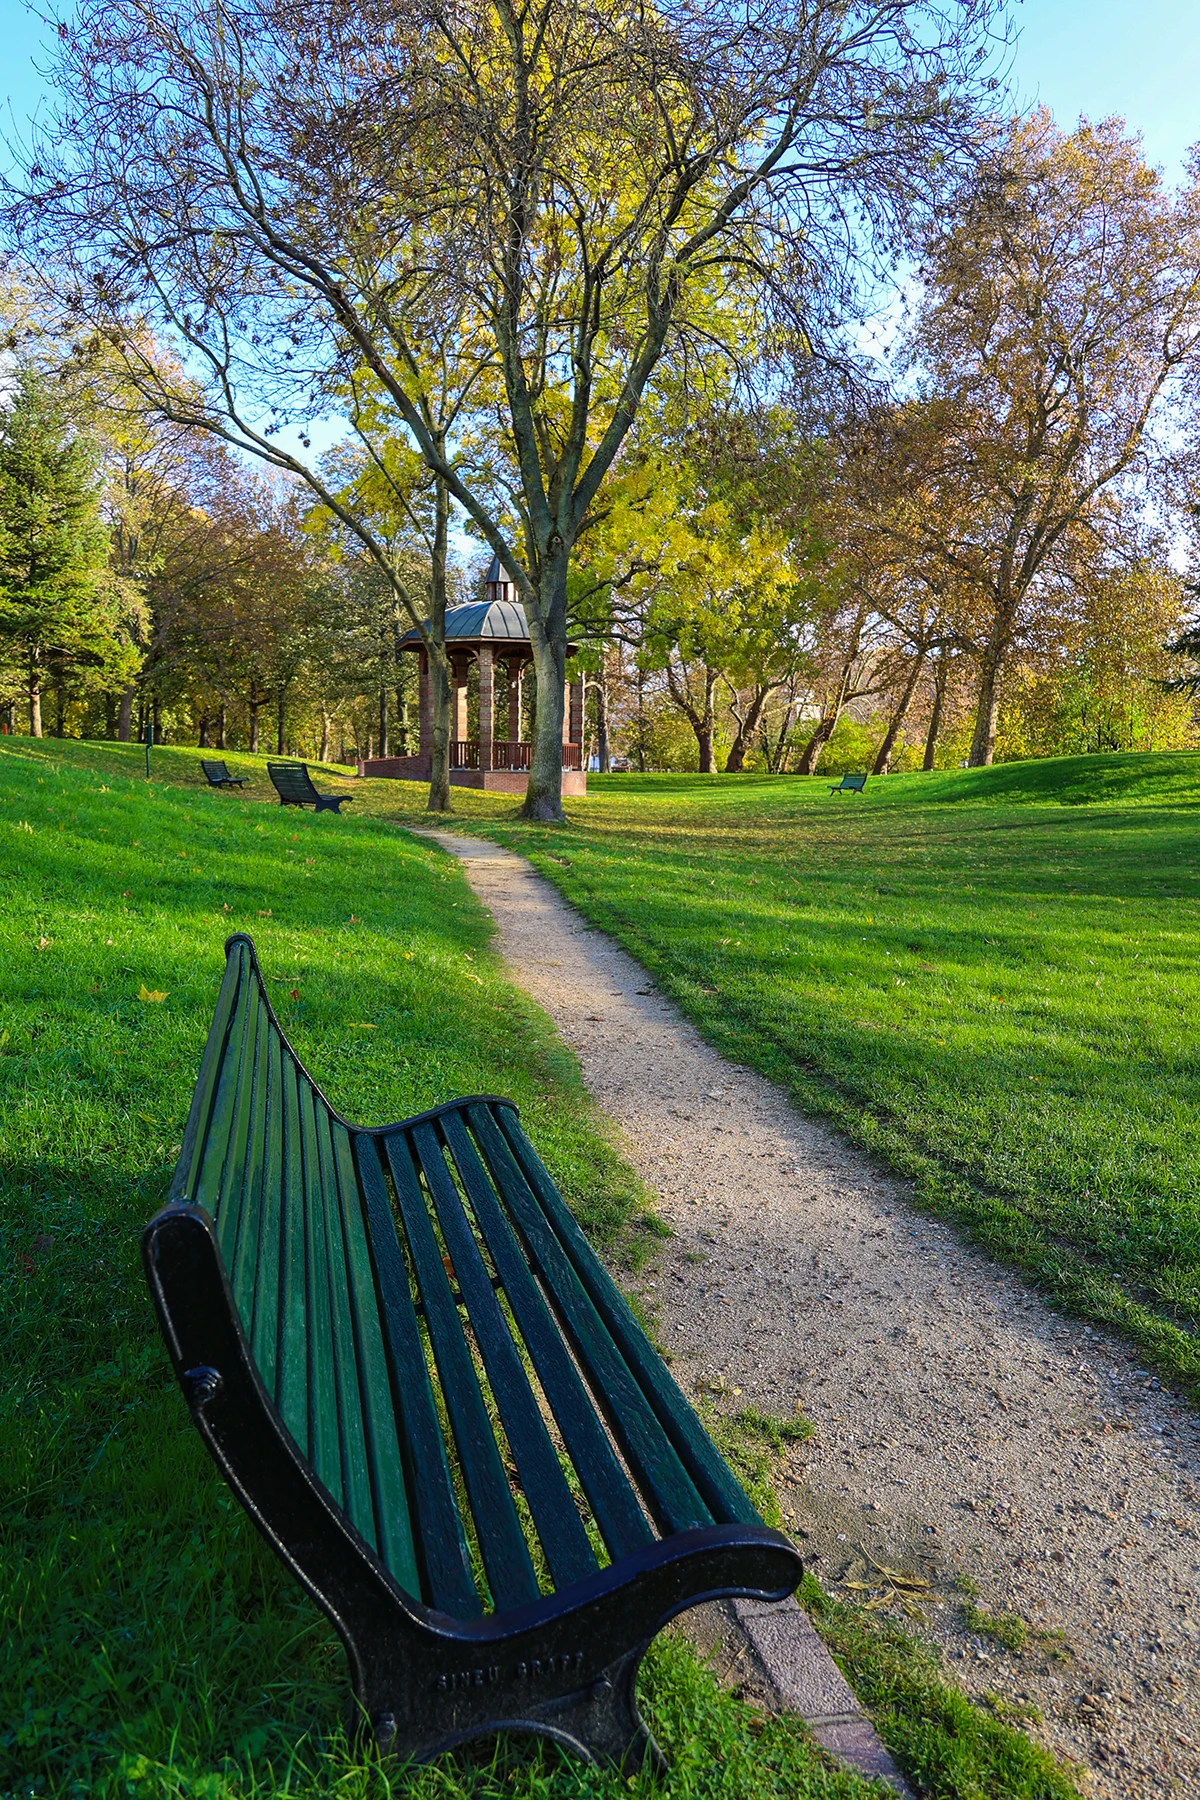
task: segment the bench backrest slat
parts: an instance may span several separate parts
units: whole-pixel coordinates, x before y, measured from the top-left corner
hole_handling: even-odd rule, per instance
[[[759,1516],[681,1394],[612,1279],[589,1251],[582,1232],[553,1185],[514,1113],[503,1111],[500,1123],[524,1175],[571,1266],[669,1439],[690,1482],[694,1483],[715,1520],[760,1523]],[[647,1469],[645,1480],[654,1481],[658,1471]]]
[[[486,1574],[495,1607],[505,1609],[538,1599],[540,1590],[475,1369],[458,1317],[457,1308],[405,1137],[389,1135],[385,1146],[417,1284],[423,1301],[445,1408],[449,1419]]]
[[[313,802],[319,797],[312,781],[306,765],[277,764],[268,762],[267,768],[270,779],[282,798],[294,802]]]
[[[505,1292],[611,1558],[616,1560],[653,1541],[653,1532],[606,1433],[510,1223],[500,1205],[459,1117],[450,1114],[445,1121],[445,1134],[494,1261]],[[490,1162],[506,1158],[516,1179],[520,1179],[512,1156],[487,1108],[476,1108],[470,1121]]]
[[[281,1263],[283,1251],[283,1197],[280,1178],[283,1158],[282,1068],[284,1055],[279,1035],[268,1031],[258,1116],[263,1133],[259,1150],[261,1164],[255,1171],[255,1178],[261,1185],[262,1202],[258,1257],[252,1270],[242,1270],[242,1280],[249,1279],[253,1293],[251,1339],[253,1353],[267,1390],[275,1397],[278,1389]]]
[[[412,1133],[443,1237],[471,1323],[526,1500],[556,1589],[596,1573],[596,1559],[503,1312],[432,1123]],[[460,1125],[456,1144],[451,1136],[454,1120],[444,1120],[444,1132],[461,1180],[471,1192],[474,1152]]]
[[[397,1237],[380,1160],[382,1145],[364,1133],[355,1137],[354,1154],[370,1225],[370,1243],[383,1310],[385,1343],[397,1408],[405,1426],[402,1438],[405,1471],[419,1525],[418,1542],[423,1580],[408,1591],[422,1592],[433,1605],[457,1618],[479,1616],[482,1606],[471,1571],[470,1558],[430,1379],[424,1344],[410,1297],[409,1275]]]
[[[376,1546],[385,1562],[410,1593],[423,1591],[410,1514],[381,1317],[375,1298],[374,1278],[350,1134],[340,1122],[333,1122],[330,1133],[347,1273],[346,1292],[358,1379],[367,1476],[376,1526]]]

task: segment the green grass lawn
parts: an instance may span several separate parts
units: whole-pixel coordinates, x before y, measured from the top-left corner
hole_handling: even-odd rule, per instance
[[[171,1378],[137,1266],[137,1230],[164,1198],[223,966],[222,940],[235,927],[254,934],[279,1017],[337,1107],[370,1123],[402,1116],[464,1091],[507,1092],[595,1241],[634,1263],[654,1234],[636,1182],[617,1157],[548,1021],[510,986],[488,948],[489,924],[453,861],[404,834],[387,816],[412,797],[383,783],[362,786],[357,818],[268,809],[261,759],[229,759],[256,774],[250,795],[212,793],[198,784],[195,752],[155,750],[155,784],[140,779],[140,749],[0,739],[0,1478],[0,1800],[236,1800],[381,1795],[615,1800],[629,1785],[523,1745],[490,1746],[412,1775],[356,1762],[337,1733],[349,1697],[343,1657],[331,1630],[259,1540],[212,1470]],[[933,1800],[1069,1800],[1071,1781],[1019,1733],[968,1705],[912,1646],[866,1629],[854,1610],[818,1600],[826,1629],[910,1774]],[[844,1799],[879,1791],[829,1764],[794,1723],[766,1720],[723,1692],[680,1643],[666,1640],[646,1662],[645,1705],[675,1764],[663,1800]],[[618,789],[599,807],[611,824],[525,841],[591,897],[608,862],[701,858],[705,824],[686,786],[667,793],[659,846],[620,821],[636,794]],[[720,879],[725,918],[747,909],[732,862]],[[671,851],[670,815],[693,821]]]
[[[786,777],[593,777],[588,800],[569,803],[565,828],[526,827],[509,804],[472,794],[457,798],[464,823],[527,853],[587,915],[631,950],[721,1050],[773,1077],[917,1181],[923,1202],[964,1225],[990,1250],[1015,1261],[1067,1306],[1124,1328],[1165,1371],[1200,1392],[1200,754],[1064,759],[873,781],[864,796],[829,794],[829,782]]]

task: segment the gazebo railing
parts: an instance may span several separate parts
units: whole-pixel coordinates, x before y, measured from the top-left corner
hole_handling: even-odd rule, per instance
[[[500,740],[493,743],[491,767],[496,770],[529,771],[532,763],[532,744],[524,741],[517,742]],[[480,769],[480,746],[478,740],[452,740],[450,748],[451,769]],[[580,771],[582,767],[582,752],[579,744],[563,743],[562,748],[562,767],[565,772]]]
[[[496,741],[493,745],[493,766],[498,770],[528,771],[531,767],[532,755],[532,743],[517,741]]]

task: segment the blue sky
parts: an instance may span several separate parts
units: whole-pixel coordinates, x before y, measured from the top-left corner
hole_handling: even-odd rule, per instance
[[[1013,9],[1021,35],[1012,70],[1022,100],[1041,99],[1064,125],[1072,126],[1082,112],[1096,119],[1115,112],[1143,133],[1147,156],[1177,180],[1186,148],[1200,139],[1200,0],[1024,0]],[[0,81],[0,98],[4,103],[4,136],[11,133],[14,114],[19,126],[37,101],[42,86],[33,66],[46,29],[27,12],[22,0],[0,0],[0,41],[8,46]]]

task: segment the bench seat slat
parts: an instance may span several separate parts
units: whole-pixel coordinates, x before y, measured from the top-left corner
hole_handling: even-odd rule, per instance
[[[397,1237],[380,1162],[380,1147],[370,1134],[355,1134],[354,1153],[369,1220],[370,1240],[390,1368],[394,1405],[404,1424],[405,1467],[414,1510],[419,1523],[418,1546],[423,1566],[423,1581],[407,1590],[455,1618],[472,1618],[482,1614],[482,1604],[471,1573],[469,1552],[460,1516],[406,1268]],[[401,1585],[407,1585],[396,1567],[390,1564]]]
[[[576,1276],[661,1425],[715,1522],[762,1523],[760,1518],[682,1395],[611,1278],[592,1254],[580,1230],[525,1135],[515,1111],[505,1107],[497,1110],[501,1127],[539,1204]]]
[[[555,1587],[562,1587],[596,1572],[596,1559],[501,1308],[432,1125],[423,1125],[411,1134],[494,1396]],[[443,1125],[453,1127],[454,1115],[446,1115]],[[462,1162],[455,1156],[460,1175],[464,1175]]]
[[[608,1422],[660,1529],[669,1533],[713,1524],[712,1516],[601,1314],[577,1274],[526,1177],[511,1156],[499,1156],[491,1168],[499,1190],[558,1309],[578,1359],[605,1411]],[[483,1118],[478,1118],[480,1141],[488,1140]],[[497,1109],[502,1119],[508,1109]]]
[[[393,1135],[386,1139],[386,1149],[418,1287],[423,1301],[440,1382],[494,1604],[499,1608],[514,1607],[539,1598],[539,1587],[478,1380],[406,1139]]]
[[[507,1297],[605,1543],[614,1561],[651,1542],[654,1535],[597,1414],[522,1250],[503,1211],[479,1155],[458,1114],[448,1113],[442,1118],[445,1135]],[[503,1143],[486,1109],[479,1109],[484,1129],[497,1147]]]

